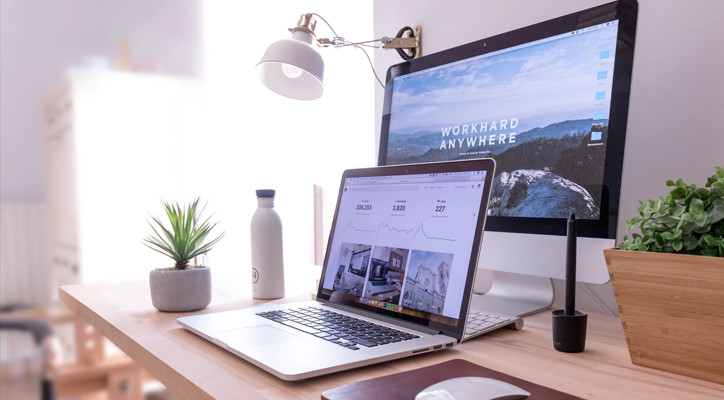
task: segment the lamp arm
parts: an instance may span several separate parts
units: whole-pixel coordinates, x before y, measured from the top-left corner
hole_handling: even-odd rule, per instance
[[[418,25],[413,28],[405,27],[400,30],[395,38],[385,37],[378,39],[356,42],[347,41],[337,33],[331,25],[320,15],[316,13],[307,13],[308,17],[316,16],[327,25],[334,35],[334,38],[315,38],[319,47],[328,47],[330,46],[338,48],[352,46],[363,46],[376,48],[393,49],[407,50],[407,54],[403,55],[402,51],[398,51],[403,59],[407,60],[421,56],[421,27]],[[404,32],[410,30],[409,37],[400,37]],[[381,42],[382,46],[369,45],[369,43],[375,43]]]
[[[352,42],[342,39],[344,38],[338,38],[343,40],[341,44],[335,44],[334,39],[321,38],[317,40],[322,43],[320,44],[331,45],[335,47],[362,46],[376,48],[382,48],[382,46],[377,46],[369,45],[369,43],[381,42],[388,38],[385,38],[372,40],[360,42]]]

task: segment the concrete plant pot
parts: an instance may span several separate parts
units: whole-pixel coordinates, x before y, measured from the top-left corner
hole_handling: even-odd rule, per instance
[[[168,269],[150,271],[150,287],[153,306],[160,311],[169,312],[184,312],[200,310],[208,306],[211,301],[211,277],[210,268],[205,267],[183,270],[176,270]]]

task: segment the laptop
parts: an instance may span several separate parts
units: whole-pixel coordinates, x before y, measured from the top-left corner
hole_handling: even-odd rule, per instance
[[[492,158],[424,164],[403,165],[347,170],[343,175],[316,300],[282,305],[265,305],[239,310],[177,318],[180,325],[251,363],[284,380],[292,381],[454,347],[464,338],[495,165]],[[365,289],[376,286],[380,281],[385,291]]]

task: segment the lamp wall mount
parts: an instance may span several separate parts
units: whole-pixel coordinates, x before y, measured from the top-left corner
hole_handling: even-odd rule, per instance
[[[387,49],[402,49],[406,51],[408,55],[414,59],[422,56],[422,49],[421,26],[417,24],[412,30],[413,35],[411,36],[399,38],[394,38],[382,37],[382,48]],[[412,49],[416,49],[413,53]]]

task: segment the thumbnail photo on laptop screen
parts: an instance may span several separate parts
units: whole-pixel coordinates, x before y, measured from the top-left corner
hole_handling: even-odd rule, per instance
[[[394,78],[386,165],[444,161],[487,157],[494,158],[497,163],[488,216],[564,218],[574,211],[579,219],[599,219],[618,23],[614,21],[495,52]]]
[[[332,301],[359,303],[396,312],[455,325],[460,313],[466,279],[470,262],[475,230],[483,193],[486,171],[361,178],[350,178],[345,180],[323,284],[323,293],[331,296]]]

